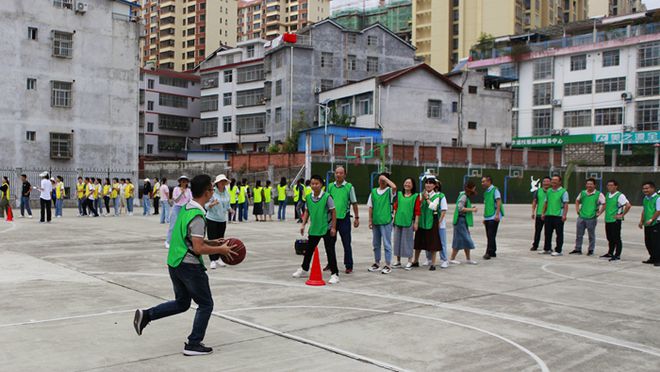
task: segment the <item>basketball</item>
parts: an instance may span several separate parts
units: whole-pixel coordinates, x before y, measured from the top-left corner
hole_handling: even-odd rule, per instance
[[[246,248],[243,242],[236,238],[228,238],[225,240],[230,246],[234,245],[233,251],[237,253],[236,255],[229,257],[221,256],[222,261],[228,265],[236,265],[240,263],[245,259],[246,255]]]

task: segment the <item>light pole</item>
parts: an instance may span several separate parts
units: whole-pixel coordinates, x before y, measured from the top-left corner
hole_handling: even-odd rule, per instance
[[[324,155],[326,150],[327,130],[328,123],[329,109],[330,111],[329,104],[330,100],[326,100],[316,105],[320,108],[324,108],[324,134],[323,143]],[[320,115],[320,110],[319,112],[319,117]]]

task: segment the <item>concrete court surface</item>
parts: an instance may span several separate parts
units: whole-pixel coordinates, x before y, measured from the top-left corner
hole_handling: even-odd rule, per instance
[[[75,218],[73,209],[65,209],[65,217],[50,224],[39,224],[37,218],[0,224],[0,371],[367,371],[390,370],[442,371],[660,371],[660,269],[640,262],[648,257],[637,224],[640,208],[635,206],[625,223],[623,260],[615,263],[584,256],[547,257],[529,251],[532,231],[529,206],[509,205],[498,235],[498,258],[483,262],[485,231],[479,223],[473,228],[478,266],[462,264],[430,273],[425,267],[408,272],[400,269],[389,275],[367,272],[373,257],[365,207],[360,208],[363,226],[354,231],[355,273],[341,276],[339,285],[312,288],[291,276],[302,260],[292,249],[300,227],[294,221],[258,223],[229,224],[226,235],[241,238],[248,246],[248,259],[238,266],[208,271],[215,302],[215,310],[204,342],[215,349],[214,355],[186,358],[180,353],[191,327],[195,310],[151,323],[139,338],[131,326],[135,308],[146,308],[173,297],[163,242],[166,229],[155,216],[142,217],[137,207],[135,217]],[[574,247],[575,214],[572,206],[566,228],[565,254]],[[607,251],[602,218],[597,229],[597,255]],[[338,242],[339,262],[344,258]]]

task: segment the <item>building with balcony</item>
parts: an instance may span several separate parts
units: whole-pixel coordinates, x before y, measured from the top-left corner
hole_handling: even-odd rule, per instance
[[[237,33],[238,41],[244,41],[254,39],[262,39],[271,40],[282,34],[295,32],[311,23],[317,22],[329,16],[330,0],[240,0],[238,6]]]
[[[392,31],[406,41],[410,41],[412,34],[412,0],[389,0],[391,1],[367,5],[362,2],[357,3],[353,2],[337,8],[332,12],[331,17],[333,20],[348,29],[358,31],[377,23],[379,23]]]
[[[222,45],[234,46],[236,42],[236,23],[237,1],[178,0],[140,0],[141,7],[140,16],[143,27],[143,39],[141,43],[141,53],[142,67],[149,63],[159,69],[168,69],[178,71],[184,71],[191,70],[212,52]]]
[[[185,159],[188,150],[200,149],[199,140],[201,132],[200,117],[200,85],[198,76],[190,73],[180,73],[169,70],[160,70],[140,69],[140,85],[139,144],[140,158],[147,160]]]
[[[646,11],[646,7],[641,0],[589,0],[589,17],[625,15],[640,12]]]

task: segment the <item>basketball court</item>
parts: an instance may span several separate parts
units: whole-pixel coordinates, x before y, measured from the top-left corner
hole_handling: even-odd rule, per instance
[[[87,218],[66,217],[46,226],[25,218],[0,225],[0,353],[3,371],[167,371],[190,370],[225,371],[408,371],[660,371],[660,288],[658,284],[660,269],[640,263],[647,258],[641,231],[635,226],[641,209],[635,206],[623,226],[624,250],[621,262],[612,263],[587,256],[550,257],[529,251],[532,229],[529,206],[509,205],[498,235],[498,257],[487,262],[479,259],[485,248],[485,233],[479,224],[472,229],[479,265],[459,265],[432,272],[423,267],[414,271],[395,270],[389,275],[366,272],[372,261],[371,239],[366,208],[362,205],[363,226],[354,231],[355,273],[341,276],[339,285],[312,288],[291,276],[302,260],[294,254],[293,242],[299,235],[299,226],[292,221],[227,225],[227,236],[243,239],[249,255],[241,265],[208,271],[216,307],[204,342],[216,350],[211,356],[185,357],[181,354],[195,311],[153,322],[137,337],[132,324],[134,309],[149,307],[173,297],[163,241],[166,229],[155,217]],[[573,206],[566,227],[564,253],[573,249],[575,225]],[[597,256],[606,251],[603,220],[598,223]],[[338,242],[338,260],[342,269],[343,252]],[[75,211],[67,209],[64,216],[71,216]],[[291,205],[287,217],[294,217]]]

